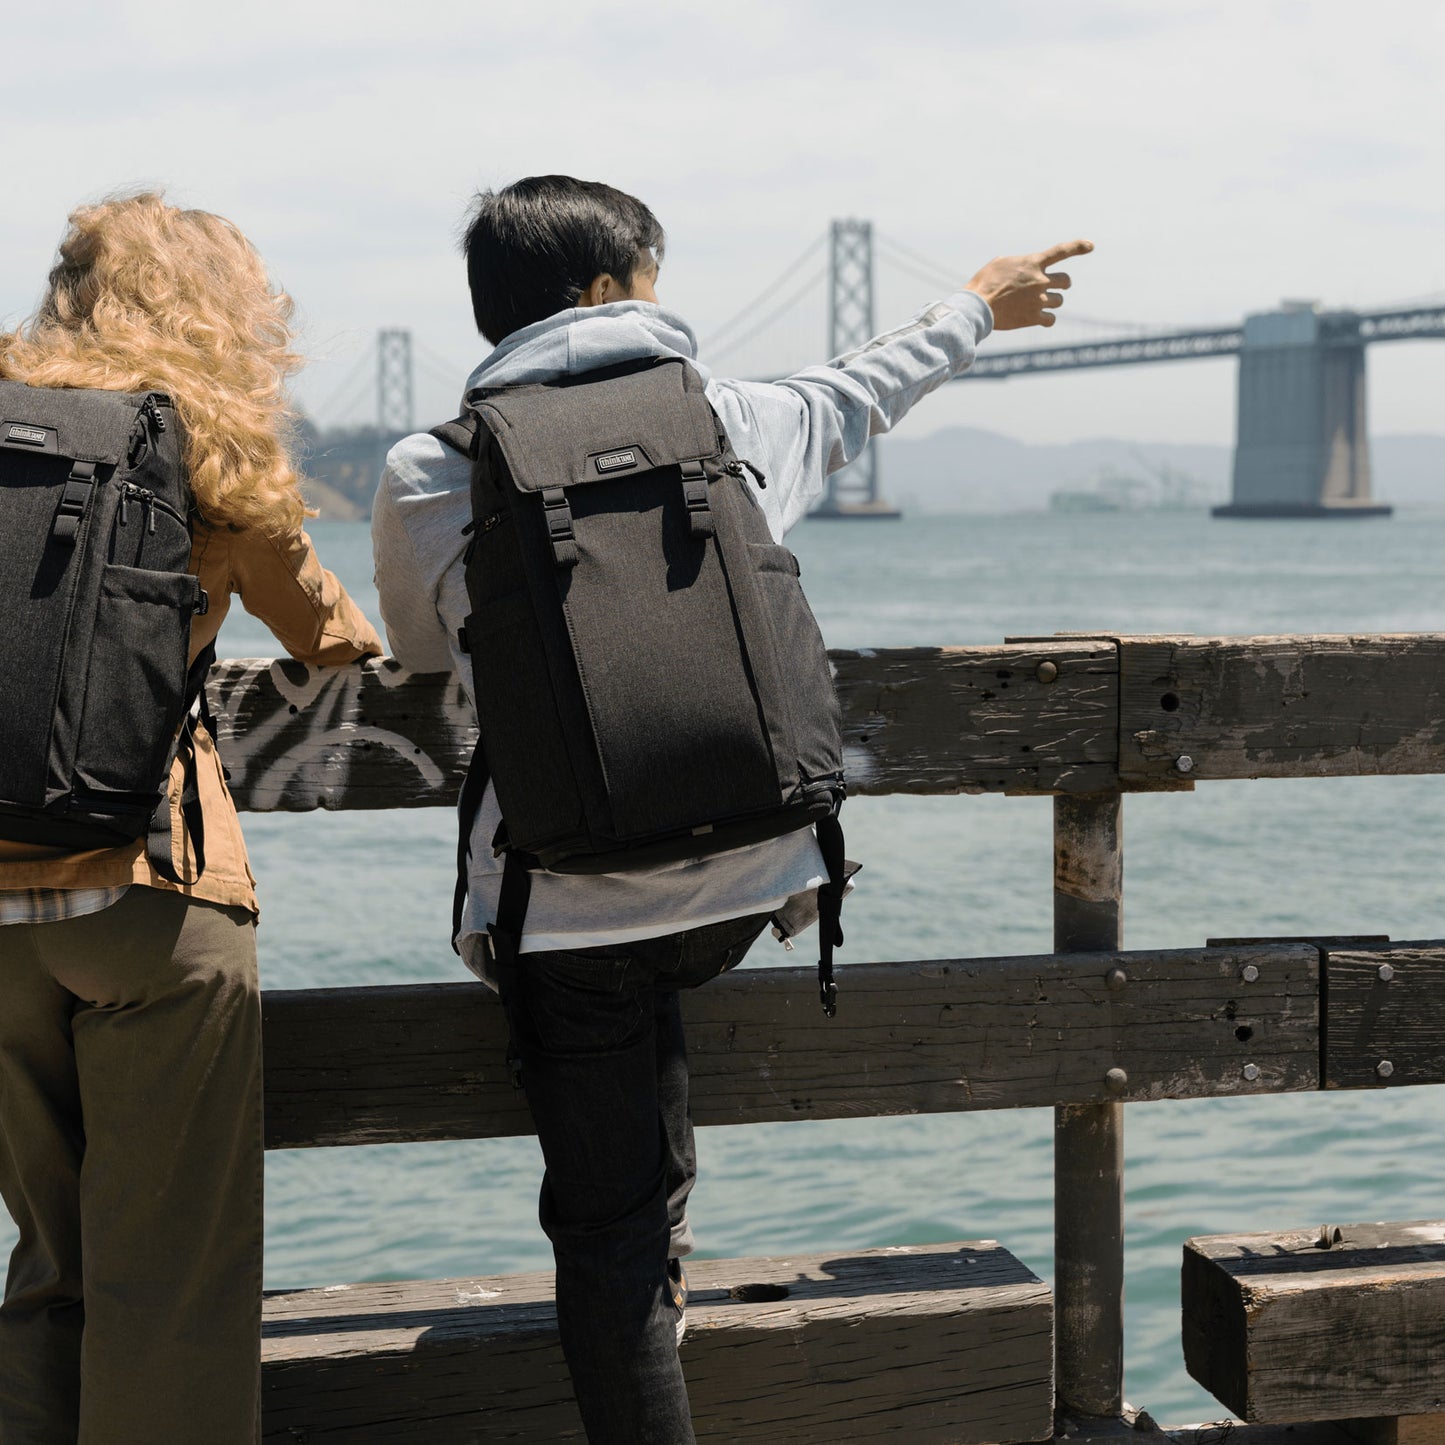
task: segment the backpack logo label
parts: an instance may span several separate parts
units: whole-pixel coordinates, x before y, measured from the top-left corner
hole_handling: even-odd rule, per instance
[[[632,448],[608,453],[598,456],[595,461],[595,466],[598,473],[603,474],[634,468],[638,465],[637,453]]]
[[[38,427],[24,424],[5,423],[5,440],[8,444],[39,448],[47,448],[55,434],[53,428]]]

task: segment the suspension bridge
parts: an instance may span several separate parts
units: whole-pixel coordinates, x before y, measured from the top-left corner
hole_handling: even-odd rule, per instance
[[[1155,327],[1088,317],[1065,307],[1047,345],[1009,346],[991,338],[960,382],[1001,381],[1040,373],[1238,357],[1237,420],[1232,499],[1214,514],[1239,517],[1378,516],[1391,510],[1373,497],[1366,415],[1366,348],[1379,343],[1445,337],[1445,299],[1433,297],[1370,311],[1326,310],[1311,302],[1288,302],[1234,325]],[[958,272],[879,232],[868,220],[840,219],[722,325],[700,339],[700,356],[715,373],[771,381],[855,349],[877,334],[879,271],[918,304],[955,290],[964,282]],[[390,440],[413,429],[415,370],[456,390],[466,373],[414,341],[409,330],[385,330],[319,415],[331,415],[349,389],[353,408],[359,387],[374,387],[375,429],[326,443],[324,457],[336,462],[338,446],[380,460]],[[812,515],[835,518],[897,517],[883,493],[877,442],[833,478]]]

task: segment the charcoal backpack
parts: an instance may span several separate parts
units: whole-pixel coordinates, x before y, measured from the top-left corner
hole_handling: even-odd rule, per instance
[[[471,611],[459,638],[473,668],[480,740],[461,796],[455,934],[459,933],[472,825],[489,777],[505,822],[493,846],[505,856],[501,899],[490,945],[501,967],[514,966],[526,912],[531,866],[561,873],[603,873],[710,855],[816,824],[829,876],[819,893],[820,993],[830,1016],[836,999],[832,965],[844,885],[843,840],[837,817],[844,792],[838,708],[825,646],[801,589],[795,556],[775,542],[697,372],[681,358],[649,358],[542,383],[473,391],[462,416],[432,434],[473,460],[466,580]]]
[[[188,720],[215,652],[210,648],[187,668],[191,620],[208,602],[190,568],[190,494],[182,458],[181,429],[168,396],[35,387],[0,380],[0,673],[6,692],[0,708],[0,839],[77,850],[113,847],[146,835],[148,856],[161,876],[179,883],[173,864],[169,776],[179,749],[188,761],[181,809],[199,874],[204,868],[204,845]]]

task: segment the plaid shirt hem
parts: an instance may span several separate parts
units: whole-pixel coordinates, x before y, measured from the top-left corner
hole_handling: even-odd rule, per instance
[[[115,904],[126,892],[129,885],[110,888],[36,888],[0,891],[0,926],[22,924],[50,923],[98,912]]]

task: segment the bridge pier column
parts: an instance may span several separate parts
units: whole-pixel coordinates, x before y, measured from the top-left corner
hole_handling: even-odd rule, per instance
[[[873,277],[873,241],[871,221],[835,220],[831,227],[830,264],[829,357],[833,359],[869,342],[876,334]],[[877,441],[873,441],[854,462],[829,477],[825,493],[810,515],[831,518],[896,518],[901,514],[881,497],[879,483]]]
[[[1367,430],[1365,347],[1356,315],[1346,312],[1324,314],[1303,306],[1246,318],[1239,363],[1237,439],[1234,460],[1232,502],[1214,510],[1217,516],[1259,517],[1367,516],[1388,514],[1391,508],[1373,502]]]

